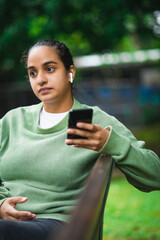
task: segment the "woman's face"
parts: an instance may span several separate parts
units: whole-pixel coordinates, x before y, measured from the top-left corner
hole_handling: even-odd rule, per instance
[[[59,57],[54,49],[54,48],[46,46],[40,46],[32,49],[28,57],[27,66],[30,83],[34,93],[44,104],[49,103],[59,103],[59,104],[64,101],[69,97],[71,96],[71,88],[69,72],[73,70],[74,73],[74,68],[72,65],[70,71],[66,70],[63,63]]]

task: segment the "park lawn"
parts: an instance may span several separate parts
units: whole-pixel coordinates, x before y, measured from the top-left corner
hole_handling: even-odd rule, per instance
[[[112,181],[108,198],[106,206],[104,215],[104,219],[103,240],[122,240],[126,239],[131,240],[156,240],[160,239],[160,191],[154,191],[149,193],[145,193],[138,190],[131,186],[123,176],[122,178],[114,179]]]

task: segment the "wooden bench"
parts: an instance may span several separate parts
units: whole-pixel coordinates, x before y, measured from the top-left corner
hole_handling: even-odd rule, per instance
[[[96,162],[87,181],[84,189],[74,210],[69,223],[61,232],[57,235],[56,240],[102,240],[103,234],[103,217],[105,205],[108,193],[111,180],[112,172],[114,165],[114,161],[108,156],[101,156]],[[50,239],[52,240],[52,237]]]

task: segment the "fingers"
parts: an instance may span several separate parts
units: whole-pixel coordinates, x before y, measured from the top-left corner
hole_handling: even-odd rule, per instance
[[[99,141],[92,139],[67,139],[66,142],[74,147],[89,149],[96,151],[97,151],[97,147],[99,143]]]
[[[34,219],[36,216],[37,215],[28,212],[16,211],[11,214],[13,215],[8,215],[8,218],[6,219],[10,219],[18,221],[25,221]]]
[[[73,147],[76,147],[90,149],[96,151],[100,151],[105,143],[109,135],[109,131],[104,129],[98,125],[85,123],[80,123],[80,121],[77,125],[78,129],[73,129],[71,128],[67,130],[67,133],[75,135],[79,135],[79,136],[87,138],[88,139],[66,139],[66,144],[73,145]]]
[[[12,218],[18,220],[30,220],[34,218],[35,218],[35,214],[30,213],[32,212],[24,211],[19,211],[15,209],[15,208],[10,205],[9,206],[6,212],[9,218]]]
[[[99,125],[87,123],[82,122],[78,122],[76,126],[81,129],[83,129],[93,132],[98,131],[96,130],[100,128],[100,126]]]
[[[36,217],[36,215],[31,213],[32,212],[26,211],[19,211],[15,209],[16,205],[16,204],[20,204],[26,202],[27,200],[27,198],[25,197],[21,197],[21,196],[19,197],[13,197],[6,199],[3,203],[0,208],[1,214],[1,218],[6,219],[14,220],[19,221],[26,220],[30,220]]]
[[[95,151],[98,151],[97,144],[93,142],[88,142],[90,143],[86,142],[88,143],[82,142],[81,143],[77,143],[76,145],[76,143],[72,145],[74,147],[88,149]]]
[[[86,123],[79,123],[81,122],[77,123],[77,125],[75,125],[79,128],[69,128],[67,131],[68,134],[72,134],[81,136],[87,138],[88,138],[92,137],[93,133],[97,132],[100,128],[100,126]]]

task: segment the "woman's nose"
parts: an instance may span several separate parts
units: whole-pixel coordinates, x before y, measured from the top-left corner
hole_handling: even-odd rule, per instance
[[[44,73],[39,73],[37,77],[37,83],[40,85],[42,85],[47,82],[47,79]]]

